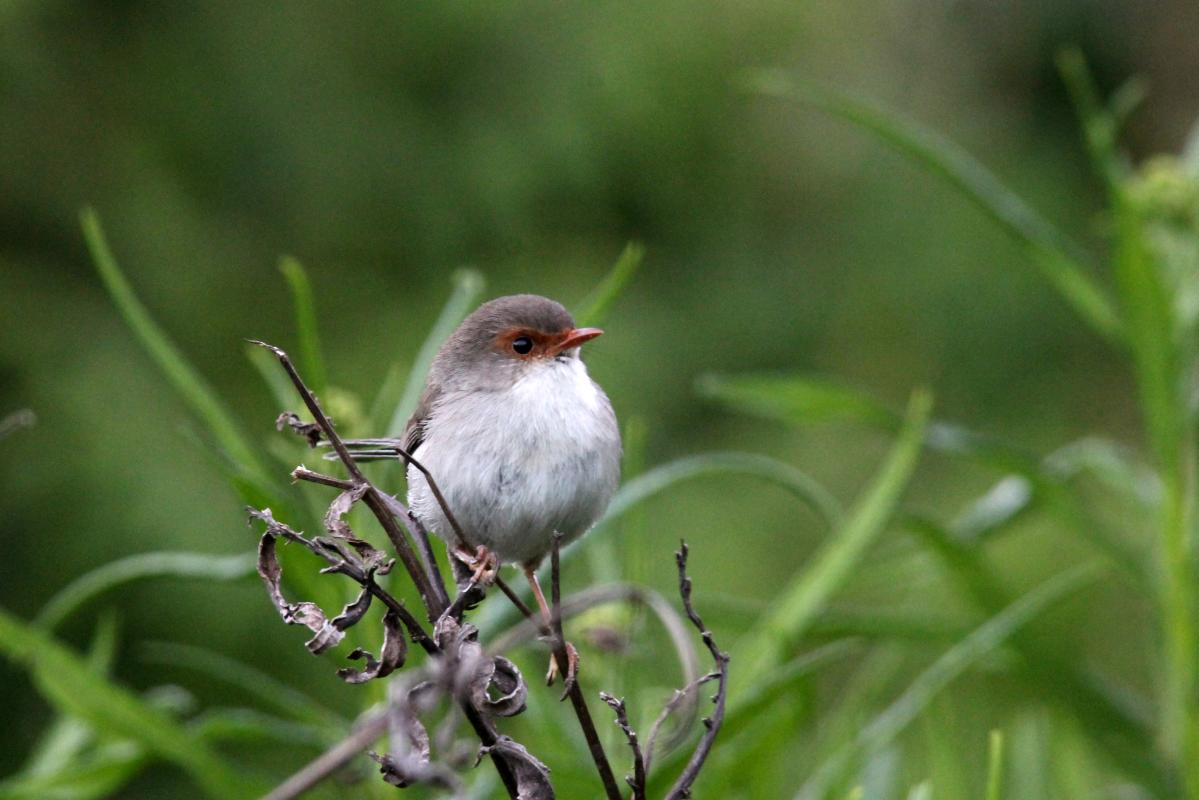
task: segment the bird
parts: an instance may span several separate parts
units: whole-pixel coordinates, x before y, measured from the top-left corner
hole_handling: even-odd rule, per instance
[[[547,626],[551,615],[535,572],[554,545],[555,535],[565,545],[584,535],[604,513],[620,482],[621,437],[613,406],[603,390],[589,375],[579,348],[604,332],[596,327],[577,327],[571,314],[558,302],[538,295],[520,294],[491,299],[468,316],[441,346],[431,364],[419,403],[391,452],[407,461],[408,501],[411,512],[426,528],[448,542],[452,553],[475,569],[475,579],[504,563],[522,568]],[[390,440],[358,440],[360,444],[386,449]]]

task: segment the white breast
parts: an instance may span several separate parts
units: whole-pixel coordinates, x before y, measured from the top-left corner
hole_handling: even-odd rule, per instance
[[[432,473],[471,544],[484,544],[504,562],[538,562],[550,549],[553,532],[560,531],[568,542],[585,532],[602,513],[615,490],[619,477],[620,440],[615,418],[604,392],[590,379],[581,360],[566,357],[535,365],[507,391],[448,393],[434,405],[423,442],[416,455]],[[419,471],[409,469],[409,503],[422,522],[449,541],[454,536]]]

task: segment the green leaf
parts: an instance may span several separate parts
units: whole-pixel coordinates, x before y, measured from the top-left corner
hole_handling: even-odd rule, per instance
[[[229,743],[244,742],[255,744],[272,741],[292,746],[304,746],[316,749],[325,748],[343,739],[349,727],[343,726],[336,736],[321,727],[285,719],[247,708],[222,708],[206,710],[188,725],[189,729],[209,743]]]
[[[250,445],[234,419],[202,376],[196,371],[153,319],[137,297],[110,250],[98,216],[92,208],[81,211],[81,221],[86,242],[97,270],[112,299],[131,330],[183,401],[204,424],[219,446],[240,472],[267,494],[275,494],[273,478],[255,449]]]
[[[227,656],[198,646],[171,642],[146,642],[140,648],[142,660],[156,665],[180,667],[196,671],[242,690],[286,716],[343,734],[350,724],[348,720],[320,704],[308,695],[285,684],[269,674]]]
[[[292,295],[299,344],[298,353],[298,364],[310,389],[319,396],[323,396],[326,386],[326,375],[321,351],[314,297],[310,281],[302,264],[295,257],[286,256],[280,259],[279,268],[287,281]]]
[[[643,245],[637,242],[629,242],[609,272],[601,282],[580,305],[581,311],[576,315],[577,323],[580,327],[598,326],[602,324],[611,308],[642,265],[645,251]]]
[[[106,592],[129,582],[158,577],[193,578],[221,581],[239,580],[255,574],[256,562],[253,553],[219,556],[199,553],[162,551],[133,555],[111,562],[82,575],[57,592],[44,606],[35,621],[36,625],[51,630],[87,603]]]
[[[1057,602],[1093,583],[1103,575],[1103,570],[1094,564],[1086,564],[1055,576],[1021,597],[977,628],[968,636],[945,652],[916,678],[900,696],[866,725],[848,746],[841,748],[821,765],[803,786],[796,800],[814,800],[823,797],[828,786],[855,760],[868,756],[889,744],[916,718],[939,692],[983,658],[997,649],[1015,632]]]
[[[885,111],[841,93],[794,81],[780,71],[760,71],[748,75],[746,82],[753,92],[813,107],[855,125],[934,175],[943,179],[962,193],[1001,227],[1025,246],[1035,264],[1044,276],[1092,329],[1110,341],[1119,342],[1123,333],[1120,318],[1109,296],[1090,276],[1084,265],[1088,260],[1082,249],[1001,182],[990,170],[963,149],[935,133],[890,111]]]
[[[401,373],[396,369],[391,372],[372,404],[370,416],[371,428],[382,435],[399,436],[416,407],[432,361],[441,345],[472,310],[485,287],[485,281],[481,273],[471,269],[463,269],[455,272],[452,277],[453,288],[450,296],[416,356],[405,383],[400,382]]]
[[[842,511],[837,501],[819,482],[795,467],[767,456],[736,452],[718,452],[685,457],[658,466],[638,476],[621,487],[612,500],[605,515],[597,525],[597,529],[606,526],[648,498],[682,481],[705,476],[732,474],[752,475],[774,483],[787,490],[814,511],[828,527],[835,529],[840,525]]]
[[[150,752],[183,768],[208,795],[217,798],[240,798],[253,794],[256,788],[238,774],[219,756],[170,717],[146,703],[130,691],[97,674],[83,659],[53,638],[0,609],[0,653],[29,670],[41,694],[61,713],[75,716],[88,722],[100,733],[129,739],[140,744]]]
[[[789,650],[803,635],[834,593],[841,588],[893,515],[918,461],[931,406],[931,397],[922,390],[912,395],[904,427],[885,464],[841,528],[798,575],[784,589],[773,604],[773,608],[738,644],[739,680],[749,685],[754,684],[784,659]]]

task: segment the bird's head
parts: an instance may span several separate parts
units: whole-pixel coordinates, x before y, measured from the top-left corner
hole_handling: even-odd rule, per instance
[[[467,389],[506,389],[531,371],[568,363],[579,358],[579,346],[603,333],[599,328],[577,328],[571,315],[561,304],[541,296],[525,294],[501,297],[484,304],[464,320],[442,348],[434,363],[431,377],[444,385]]]

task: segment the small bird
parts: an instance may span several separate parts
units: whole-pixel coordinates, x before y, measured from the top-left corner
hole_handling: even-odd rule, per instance
[[[580,346],[603,332],[596,328],[576,328],[572,316],[561,304],[540,296],[524,294],[499,298],[485,303],[465,319],[440,349],[432,363],[424,390],[399,442],[400,456],[412,456],[431,474],[463,536],[460,540],[420,468],[408,462],[408,506],[424,526],[446,540],[459,557],[476,569],[476,577],[504,562],[522,567],[547,623],[551,615],[534,572],[553,546],[554,534],[561,534],[563,545],[581,537],[602,515],[618,486],[622,440],[609,398],[590,377],[579,354]]]

